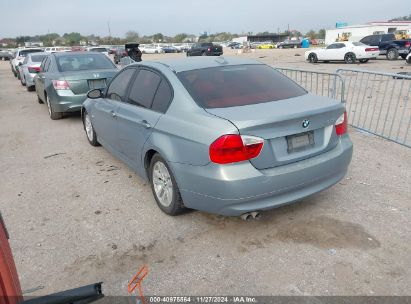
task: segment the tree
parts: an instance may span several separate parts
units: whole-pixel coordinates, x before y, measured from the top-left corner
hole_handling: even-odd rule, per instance
[[[310,30],[310,31],[306,33],[306,36],[311,39],[315,39],[317,38],[317,34],[314,30]]]
[[[82,39],[83,38],[80,33],[74,32],[70,33],[66,33],[63,35],[63,39],[64,37],[66,43],[64,44],[72,46],[74,45],[78,45]]]
[[[152,36],[154,37],[152,37],[154,42],[161,42],[165,39],[164,38],[163,34],[159,33],[157,33]]]
[[[398,17],[390,20],[391,21],[411,21],[411,14],[407,16]]]
[[[177,34],[174,38],[173,41],[176,43],[180,43],[184,41],[188,36],[188,35],[184,33],[179,33],[181,34]]]
[[[320,39],[325,39],[326,34],[326,30],[325,29],[321,29],[318,31],[317,38]]]
[[[125,35],[126,40],[129,42],[136,42],[139,40],[139,36],[140,37],[138,32],[134,31],[127,31]]]

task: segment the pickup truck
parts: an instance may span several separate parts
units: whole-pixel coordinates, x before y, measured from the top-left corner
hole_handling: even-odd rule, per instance
[[[410,51],[411,43],[411,39],[396,40],[394,34],[379,34],[375,35],[366,36],[359,41],[370,46],[374,46],[379,47],[380,51],[380,55],[386,55],[388,60],[397,60],[400,55],[404,60]]]
[[[223,55],[223,51],[222,46],[213,44],[214,43],[197,43],[191,47],[186,53],[187,56],[218,56]]]

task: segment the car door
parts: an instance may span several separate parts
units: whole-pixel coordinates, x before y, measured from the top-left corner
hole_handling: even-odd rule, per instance
[[[127,102],[120,105],[118,112],[118,135],[121,152],[127,163],[138,172],[143,173],[142,153],[145,142],[148,139],[159,119],[163,115],[163,111],[159,111],[155,106],[153,109],[153,105],[156,104],[155,100],[157,93],[163,91],[164,84],[169,87],[168,83],[162,75],[157,71],[142,67],[138,72],[130,87]]]
[[[327,47],[327,49],[325,53],[325,60],[343,60],[344,58],[344,56],[343,55],[341,59],[342,50],[345,46],[345,44],[343,43],[334,43]]]
[[[114,152],[118,152],[119,153],[117,137],[117,121],[118,115],[117,111],[120,104],[125,102],[130,81],[132,80],[135,72],[136,72],[136,68],[130,67],[119,72],[109,85],[106,91],[105,97],[94,100],[91,113],[92,122],[101,144]]]
[[[40,72],[36,75],[35,80],[35,87],[37,95],[44,101],[45,101],[45,83],[46,73],[47,73],[50,66],[51,61],[48,55],[47,57],[43,59],[41,66]]]

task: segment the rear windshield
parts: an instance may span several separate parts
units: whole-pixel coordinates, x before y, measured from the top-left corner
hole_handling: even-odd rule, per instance
[[[57,60],[59,71],[63,72],[70,71],[90,70],[103,69],[111,69],[115,68],[114,64],[112,63],[110,59],[106,56],[102,54],[78,54],[74,55],[57,56]]]
[[[109,51],[105,48],[93,48],[91,49],[90,50],[90,51],[97,52],[105,52]]]
[[[44,51],[40,49],[37,50],[35,49],[30,49],[32,50],[22,50],[19,52],[19,56],[23,57],[27,57],[25,56],[29,53],[42,52]]]
[[[365,43],[359,42],[353,42],[352,44],[355,46],[368,46],[364,44]]]
[[[210,68],[187,71],[178,73],[179,78],[194,100],[203,108],[222,108],[249,105],[287,99],[307,94],[305,90],[294,82],[276,70],[266,65],[239,65],[231,66]]]
[[[42,60],[48,55],[32,55],[31,58],[32,62],[42,62]]]

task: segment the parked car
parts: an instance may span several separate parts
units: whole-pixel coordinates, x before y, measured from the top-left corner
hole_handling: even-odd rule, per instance
[[[103,47],[90,47],[86,49],[88,50],[86,51],[93,52],[98,52],[103,54],[107,56],[107,57],[111,57],[109,56],[109,52],[107,48]]]
[[[64,112],[69,112],[80,111],[82,104],[86,98],[86,95],[89,90],[97,88],[105,88],[112,78],[118,71],[116,67],[113,63],[106,55],[96,52],[72,52],[68,53],[56,53],[50,54],[44,58],[41,64],[40,71],[35,77],[35,87],[39,103],[47,103],[50,118],[54,120],[62,118]]]
[[[142,53],[147,54],[153,54],[164,53],[164,52],[163,48],[159,45],[155,45],[151,44],[149,45],[140,45],[140,49]]]
[[[12,58],[12,54],[13,50],[11,49],[2,49],[4,50],[0,50],[0,60],[4,61],[6,60],[10,60]]]
[[[114,62],[115,64],[119,64],[122,58],[127,56],[127,54],[126,50],[124,46],[119,46],[113,51],[114,57]]]
[[[17,49],[15,53],[13,54],[13,58],[11,61],[11,69],[15,77],[18,77],[18,72],[17,68],[20,63],[22,63],[27,55],[27,54],[32,53],[39,52],[43,52],[43,49],[41,48],[25,48],[21,49]]]
[[[350,64],[355,63],[358,59],[360,63],[365,63],[372,59],[378,57],[379,53],[378,47],[370,47],[360,42],[338,42],[332,44],[325,48],[315,48],[305,52],[305,59],[311,63],[315,63],[319,61],[344,61]]]
[[[21,84],[26,87],[27,91],[33,91],[35,83],[34,82],[34,78],[40,71],[40,67],[42,60],[50,53],[42,52],[36,53],[29,53],[25,58],[22,64],[18,66],[18,70],[20,77]]]
[[[372,35],[364,37],[359,41],[367,45],[372,46],[378,47],[380,51],[380,55],[386,55],[387,60],[397,60],[400,55],[404,60],[410,51],[411,47],[411,39],[397,40],[396,41],[395,34],[380,34],[376,35]]]
[[[62,47],[56,46],[58,47],[46,47],[44,50],[44,52],[50,53],[59,52],[67,52],[71,51],[71,48],[69,47]]]
[[[218,56],[223,55],[223,50],[221,46],[220,45],[216,45],[212,43],[196,43],[187,51],[186,55],[189,56]]]
[[[178,49],[173,46],[169,45],[165,45],[167,46],[163,46],[162,49],[164,52],[165,53],[177,53],[179,52]]]
[[[86,135],[91,145],[101,144],[149,182],[159,208],[169,215],[175,215],[183,211],[185,207],[218,214],[249,217],[250,212],[258,212],[296,201],[330,187],[343,178],[352,157],[352,144],[347,133],[347,119],[344,105],[336,100],[313,95],[273,68],[254,60],[227,57],[222,60],[207,57],[195,59],[177,59],[152,62],[146,61],[128,66],[118,73],[106,90],[90,91],[81,111]]]
[[[265,44],[261,44],[256,47],[259,49],[273,49],[274,47],[274,45],[269,43],[263,43]]]
[[[228,44],[227,47],[230,47],[232,49],[238,49],[242,47],[242,44],[238,42],[232,42]]]
[[[301,46],[301,41],[299,40],[292,40],[288,39],[281,42],[280,41],[277,45],[277,48],[283,49],[284,48],[300,48]]]

